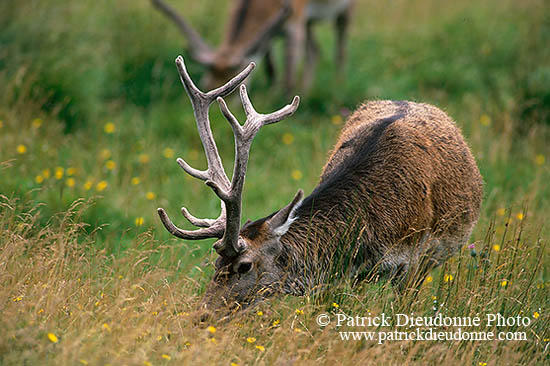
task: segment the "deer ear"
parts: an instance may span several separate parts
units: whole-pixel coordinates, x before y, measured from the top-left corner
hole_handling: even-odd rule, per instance
[[[271,218],[267,222],[269,229],[270,233],[277,236],[281,236],[285,234],[294,220],[296,219],[295,215],[295,211],[299,206],[303,198],[303,192],[300,188],[296,194],[293,200],[286,206],[280,210]]]

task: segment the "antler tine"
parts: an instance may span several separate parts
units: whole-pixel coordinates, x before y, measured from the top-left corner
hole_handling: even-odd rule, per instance
[[[189,212],[187,208],[183,207],[182,206],[181,211],[182,215],[192,224],[195,226],[200,227],[208,227],[212,226],[215,222],[217,220],[211,219],[201,219],[194,216]]]
[[[204,181],[208,179],[208,171],[203,171],[193,168],[181,158],[175,159],[182,169],[190,175],[194,177]]]
[[[247,78],[257,65],[253,62],[250,62],[242,71],[225,84],[205,94],[211,103],[219,97],[224,97],[229,94]]]
[[[292,102],[279,110],[268,114],[259,114],[254,108],[249,98],[245,85],[241,85],[240,90],[240,96],[247,119],[242,129],[243,133],[246,135],[250,135],[249,139],[253,139],[255,135],[259,130],[262,127],[266,125],[276,123],[288,117],[294,113],[298,107],[300,100],[299,96],[295,96]]]
[[[161,220],[164,225],[169,232],[173,235],[177,237],[182,239],[193,240],[197,240],[211,238],[220,238],[223,236],[225,228],[225,212],[223,211],[221,215],[217,219],[213,221],[212,225],[208,227],[196,230],[185,230],[181,229],[174,225],[166,213],[164,209],[158,207],[158,213]]]

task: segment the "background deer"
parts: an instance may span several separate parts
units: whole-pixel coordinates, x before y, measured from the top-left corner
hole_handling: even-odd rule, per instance
[[[204,306],[208,309],[239,309],[279,292],[301,295],[321,284],[332,274],[347,275],[358,281],[370,275],[388,275],[402,288],[412,278],[443,262],[466,243],[479,216],[482,194],[482,179],[472,155],[455,123],[442,111],[430,105],[403,101],[372,101],[362,105],[349,118],[322,172],[319,184],[305,200],[301,189],[287,206],[263,218],[240,227],[241,215],[241,198],[252,140],[261,127],[277,122],[291,115],[298,108],[299,98],[295,97],[291,104],[276,112],[266,115],[257,113],[251,104],[244,85],[240,85],[240,95],[247,120],[242,126],[228,109],[223,98],[244,81],[254,67],[252,63],[226,84],[207,93],[202,92],[192,83],[181,56],[175,59],[182,82],[191,100],[200,136],[207,158],[208,168],[203,171],[192,168],[182,158],[176,161],[189,174],[204,181],[222,201],[220,216],[215,220],[195,218],[184,207],[181,212],[192,224],[201,228],[193,231],[183,230],[175,226],[162,208],[157,209],[161,220],[171,234],[184,239],[220,238],[214,245],[218,255],[214,277],[205,295]],[[210,127],[208,108],[216,100],[234,132],[236,148],[233,176],[231,182],[224,171]]]
[[[298,67],[305,49],[307,67],[304,68],[303,82],[306,87],[311,83],[318,57],[319,49],[312,30],[313,23],[322,20],[334,21],[336,33],[336,45],[335,62],[338,67],[342,67],[345,57],[346,34],[350,10],[353,0],[236,0],[232,9],[223,41],[217,49],[213,50],[181,15],[162,0],[151,0],[154,6],[175,23],[189,42],[192,57],[209,68],[209,73],[204,77],[203,86],[209,89],[216,87],[226,82],[249,62],[264,57],[269,78],[274,79],[275,69],[271,54],[271,47],[275,35],[282,33],[285,37],[285,57],[286,67],[284,84],[287,90],[293,89],[296,82]]]

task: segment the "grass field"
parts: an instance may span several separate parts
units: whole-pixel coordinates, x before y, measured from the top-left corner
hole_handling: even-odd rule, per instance
[[[287,204],[299,187],[310,193],[347,114],[366,99],[405,99],[431,103],[448,112],[463,130],[486,183],[481,217],[471,239],[474,249],[467,248],[443,266],[431,272],[417,294],[396,295],[387,283],[365,284],[352,288],[345,279],[334,282],[327,291],[306,297],[278,297],[228,322],[196,325],[192,315],[212,273],[215,256],[210,241],[191,242],[172,239],[157,219],[156,207],[164,207],[173,217],[183,204],[198,216],[216,217],[220,202],[201,182],[188,176],[174,162],[178,156],[196,166],[206,166],[191,109],[173,62],[178,54],[185,54],[185,42],[174,27],[152,9],[148,1],[16,1],[0,2],[0,330],[0,365],[158,365],[201,364],[242,365],[361,364],[542,365],[550,362],[550,229],[547,216],[550,210],[550,5],[547,1],[476,1],[444,2],[432,0],[378,2],[358,0],[351,26],[348,64],[344,75],[335,75],[332,58],[333,34],[329,24],[317,28],[323,55],[313,89],[303,95],[297,114],[282,123],[262,129],[253,145],[244,195],[243,218],[257,219]],[[530,326],[486,327],[486,331],[526,331],[527,341],[390,341],[380,344],[370,341],[342,341],[334,323],[321,329],[315,319],[321,313],[358,315],[367,313],[393,315],[401,313],[428,316],[437,312],[460,317],[497,313],[530,318]],[[174,2],[214,44],[220,37],[227,2]],[[258,111],[274,111],[292,99],[268,85],[261,64],[253,75],[249,93]],[[216,139],[227,169],[232,166],[233,140],[231,129],[215,107],[210,113]],[[198,80],[204,69],[188,60],[191,75]],[[242,118],[237,99],[230,106]],[[282,61],[281,42],[276,43],[278,60]]]

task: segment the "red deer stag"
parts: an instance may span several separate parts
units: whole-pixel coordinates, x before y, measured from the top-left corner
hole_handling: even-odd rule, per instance
[[[190,240],[220,238],[213,246],[219,255],[215,265],[215,274],[205,296],[204,307],[212,311],[244,308],[275,293],[303,294],[326,282],[331,275],[350,276],[355,282],[370,276],[388,276],[400,287],[410,284],[412,278],[419,279],[429,269],[440,264],[460,249],[468,240],[479,215],[483,190],[482,179],[474,159],[457,126],[445,113],[431,105],[402,101],[370,101],[359,107],[349,118],[322,172],[318,186],[305,199],[301,189],[288,205],[268,216],[240,227],[241,217],[241,198],[252,140],[261,127],[277,122],[293,114],[298,106],[299,98],[295,97],[291,104],[272,114],[260,114],[253,108],[244,85],[240,85],[240,95],[247,120],[242,126],[228,109],[223,98],[244,81],[254,67],[252,63],[226,84],[207,93],[202,92],[192,83],[181,56],[176,61],[181,80],[190,97],[208,165],[206,170],[196,170],[179,158],[177,163],[190,175],[204,181],[221,200],[221,213],[217,219],[198,219],[182,208],[182,216],[201,229],[187,231],[175,226],[161,207],[158,212],[166,229],[177,237]],[[211,131],[208,110],[215,99],[234,132],[236,149],[233,176],[230,182],[225,172]]]
[[[286,68],[284,84],[288,91],[295,87],[298,65],[305,50],[307,67],[304,68],[303,83],[306,87],[311,83],[319,52],[312,30],[313,23],[323,20],[334,20],[336,35],[337,33],[335,61],[340,68],[344,63],[346,35],[349,15],[353,0],[237,0],[232,10],[223,41],[217,49],[213,50],[178,12],[162,0],[151,0],[154,6],[176,24],[189,43],[192,57],[209,68],[209,72],[204,78],[202,85],[208,89],[222,85],[249,62],[265,57],[268,76],[273,80],[275,71],[270,52],[273,38],[280,33],[284,34],[286,41],[285,48]]]

